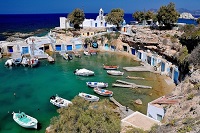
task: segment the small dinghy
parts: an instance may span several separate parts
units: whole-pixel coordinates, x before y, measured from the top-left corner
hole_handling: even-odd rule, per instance
[[[105,96],[112,96],[113,94],[113,92],[111,91],[99,88],[95,87],[97,88],[92,89],[95,90],[93,91],[100,95]]]
[[[115,70],[119,68],[119,66],[115,66],[111,65],[112,66],[105,65],[102,67],[106,70]]]
[[[68,107],[70,103],[71,105],[72,103],[72,102],[63,98],[62,98],[57,95],[55,96],[51,96],[50,100],[50,104],[51,103],[56,106],[59,107]]]
[[[48,62],[52,64],[55,63],[55,59],[53,57],[49,56],[47,58]]]
[[[121,76],[125,73],[124,72],[113,70],[108,70],[107,73],[111,75],[117,76]]]
[[[86,82],[87,86],[94,88],[95,87],[104,88],[108,87],[108,83],[100,82]]]
[[[99,97],[97,97],[97,96],[85,93],[79,93],[78,97],[79,96],[83,98],[88,101],[95,102],[99,101]]]
[[[13,118],[15,122],[19,124],[21,126],[25,128],[32,128],[37,129],[37,123],[38,123],[37,119],[34,118],[30,116],[25,114],[24,112],[18,113],[13,112],[12,115],[13,113]]]

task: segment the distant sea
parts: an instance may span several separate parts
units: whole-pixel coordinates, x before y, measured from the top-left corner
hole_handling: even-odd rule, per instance
[[[58,14],[12,14],[0,15],[0,41],[7,39],[4,33],[8,33],[19,32],[25,33],[30,32],[34,32],[39,29],[45,29],[45,31],[50,31],[48,30],[55,27],[59,27],[59,17],[67,17],[67,12],[66,14],[62,13]],[[124,20],[125,18],[127,24],[131,23],[130,22],[130,21],[134,21],[134,19],[132,16],[132,14],[125,14],[124,16]],[[96,18],[98,15],[98,13],[85,13],[85,17],[87,18],[96,19]],[[178,22],[183,23],[192,24],[196,24],[196,21],[193,20],[179,19]],[[200,17],[200,16],[194,16],[196,17]]]

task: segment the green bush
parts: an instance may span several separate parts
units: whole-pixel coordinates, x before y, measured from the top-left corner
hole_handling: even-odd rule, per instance
[[[187,96],[187,100],[189,100],[193,99],[194,95],[195,94],[191,93]]]

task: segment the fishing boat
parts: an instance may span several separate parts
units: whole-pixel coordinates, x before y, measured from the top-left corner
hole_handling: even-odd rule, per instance
[[[68,60],[69,58],[67,53],[63,53],[62,55],[65,60]]]
[[[117,76],[121,76],[125,73],[124,72],[113,70],[108,70],[107,73],[111,75]]]
[[[21,65],[25,66],[24,67],[28,66],[29,59],[25,56],[22,57]]]
[[[89,56],[91,54],[87,51],[84,51],[84,55]]]
[[[31,59],[29,59],[28,65],[31,67],[36,67],[39,63],[39,61],[37,57],[31,57]]]
[[[9,59],[5,62],[5,66],[9,67],[12,66],[13,66],[14,62],[13,64],[13,59]]]
[[[12,115],[13,113],[13,118],[15,122],[19,124],[21,126],[25,128],[32,128],[37,129],[37,125],[38,123],[37,119],[34,118],[24,113],[25,112],[17,113],[13,112]]]
[[[95,102],[99,101],[99,97],[97,97],[97,96],[85,93],[79,93],[78,97],[79,96],[83,98],[88,101]]]
[[[19,66],[21,63],[22,59],[20,58],[15,58],[17,59],[13,59],[13,63],[15,66]]]
[[[112,96],[113,94],[113,92],[108,90],[102,89],[97,87],[93,89],[94,91],[95,92],[100,95],[105,96]]]
[[[86,82],[87,86],[94,88],[95,87],[104,88],[108,87],[108,83],[100,82]]]
[[[53,64],[54,62],[55,64],[55,59],[53,57],[49,56],[47,58],[48,62]]]
[[[93,76],[94,74],[94,72],[90,70],[84,68],[82,69],[77,69],[73,72],[77,75],[82,76]]]
[[[105,65],[102,67],[106,70],[115,70],[119,68],[119,66],[109,65],[111,66]]]
[[[70,103],[71,105],[72,103],[72,102],[63,98],[62,98],[57,95],[55,96],[51,96],[50,99],[50,103],[51,103],[56,106],[59,107],[68,107]]]

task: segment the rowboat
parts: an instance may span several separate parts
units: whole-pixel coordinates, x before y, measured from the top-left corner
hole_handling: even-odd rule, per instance
[[[13,112],[12,115],[13,113],[13,120],[21,126],[25,128],[32,128],[37,129],[37,123],[38,123],[37,119],[34,118],[24,113],[25,112],[17,113]]]
[[[106,70],[115,70],[119,68],[119,66],[115,66],[111,65],[112,66],[105,65],[102,67]]]
[[[95,92],[100,95],[105,96],[112,96],[113,94],[113,92],[108,90],[102,89],[97,87],[93,89],[94,91]]]
[[[103,88],[108,87],[108,83],[100,82],[86,82],[87,86],[94,88],[95,87]]]
[[[59,107],[68,107],[70,103],[71,105],[72,103],[72,102],[63,98],[62,98],[57,95],[55,96],[51,96],[50,99],[50,103],[51,103],[56,106]]]
[[[99,101],[99,97],[97,97],[97,96],[85,93],[79,93],[78,97],[79,96],[83,98],[88,101],[95,102]]]
[[[108,70],[107,73],[111,75],[117,76],[121,76],[125,73],[124,72],[113,70]]]

